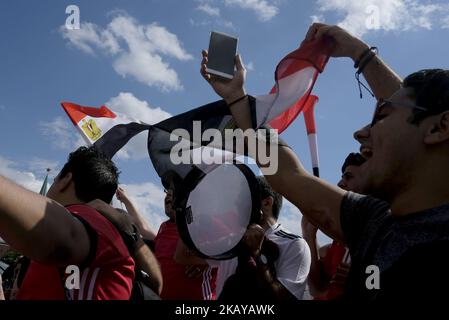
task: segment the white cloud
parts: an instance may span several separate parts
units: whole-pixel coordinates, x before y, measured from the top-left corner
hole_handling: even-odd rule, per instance
[[[225,4],[229,6],[237,6],[241,8],[251,10],[255,12],[259,20],[264,21],[269,21],[277,15],[279,11],[278,7],[266,0],[224,0]]]
[[[138,184],[125,184],[121,185],[139,211],[147,220],[152,228],[157,232],[161,223],[167,219],[167,218],[164,212],[164,200],[165,194],[162,188],[150,182]],[[118,201],[114,198],[114,207],[121,207]],[[126,209],[124,205],[122,209]]]
[[[149,124],[154,124],[171,117],[170,113],[164,111],[160,108],[151,108],[148,103],[148,102],[137,99],[132,93],[122,92],[117,96],[110,99],[105,105],[112,110],[113,110]],[[142,132],[128,142],[128,143],[116,156],[122,159],[135,159],[133,160],[143,159],[148,157],[147,144],[147,140],[148,132]]]
[[[63,38],[69,41],[70,44],[86,53],[94,55],[94,48],[97,47],[103,49],[111,54],[115,54],[120,51],[120,47],[116,38],[112,34],[109,30],[102,30],[95,24],[86,22],[82,24],[82,28],[78,30],[69,30],[64,27],[65,26],[61,27],[61,30]]]
[[[232,22],[227,20],[220,20],[219,23],[221,26],[234,30],[236,29]]]
[[[219,17],[220,15],[220,9],[216,7],[212,7],[212,6],[206,3],[202,3],[204,4],[200,4],[197,8],[197,10],[201,11],[211,16]]]
[[[8,159],[0,155],[0,174],[14,182],[30,190],[38,193],[43,183],[43,179],[38,179],[34,173],[30,171],[26,170],[22,170],[18,168],[17,162]]]
[[[246,66],[246,69],[249,71],[254,71],[254,64],[251,60]]]
[[[40,130],[42,134],[52,145],[58,149],[66,151],[72,151],[81,146],[85,145],[84,141],[76,130],[72,123],[67,118],[61,117],[57,117],[52,120],[48,121],[41,121],[39,124]]]
[[[435,23],[436,25],[444,23],[440,16],[445,13],[449,13],[449,6],[444,3],[425,3],[415,0],[361,0],[357,1],[345,0],[317,0],[319,14],[311,16],[312,20],[324,20],[323,13],[332,12],[344,18],[336,23],[358,36],[362,36],[371,30],[398,31],[412,30],[420,28],[427,29],[432,29]]]
[[[214,20],[214,21],[206,19],[207,20],[195,20],[191,18],[190,17],[189,21],[192,26],[199,27],[206,27],[206,26],[210,28],[211,25],[215,24],[221,27],[224,27],[232,30],[236,30],[236,29],[232,22],[230,21],[219,18]]]
[[[42,174],[46,174],[48,168],[49,169],[50,169],[49,177],[54,177],[59,173],[58,171],[59,167],[58,169],[59,162],[57,161],[39,158],[37,157],[33,157],[32,159],[27,162],[27,168],[33,172],[37,172]]]
[[[118,96],[111,98],[106,104],[110,109],[127,115],[131,117],[142,121],[148,124],[154,124],[171,117],[171,114],[163,110],[159,107],[154,108],[150,107],[147,101],[141,100],[135,97],[132,93],[126,92],[121,92]]]
[[[113,69],[123,77],[131,76],[140,82],[150,86],[154,86],[164,91],[179,90],[183,88],[176,72],[165,59],[169,57],[182,61],[192,60],[192,56],[186,52],[176,35],[156,23],[145,25],[140,24],[130,16],[120,13],[112,19],[108,26],[104,29],[92,23],[84,22],[79,30],[69,30],[62,26],[60,30],[64,39],[71,45],[88,54],[95,54],[96,50],[114,56]]]
[[[312,23],[319,22],[324,23],[325,21],[325,19],[323,15],[313,15],[310,17],[312,21]]]

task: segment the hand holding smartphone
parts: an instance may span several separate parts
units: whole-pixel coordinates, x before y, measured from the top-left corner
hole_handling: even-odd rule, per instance
[[[206,69],[207,72],[227,79],[233,79],[234,75],[235,63],[235,59],[237,48],[238,38],[223,33],[217,32],[211,32],[208,54],[208,61]]]

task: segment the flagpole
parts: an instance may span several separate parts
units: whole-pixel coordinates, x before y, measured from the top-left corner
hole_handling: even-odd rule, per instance
[[[48,177],[51,170],[50,168],[47,168],[46,171],[47,172],[43,183],[41,188],[39,192],[40,195],[46,196],[48,189]]]

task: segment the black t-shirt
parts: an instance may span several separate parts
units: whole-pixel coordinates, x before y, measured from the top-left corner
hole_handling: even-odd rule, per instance
[[[421,299],[429,299],[442,298],[449,295],[449,204],[400,217],[393,217],[387,203],[371,197],[348,192],[342,202],[340,218],[343,232],[351,254],[352,266],[347,280],[345,294],[348,299],[362,300]],[[368,289],[365,282],[372,272],[366,272],[368,265],[378,266],[380,273],[380,289]]]

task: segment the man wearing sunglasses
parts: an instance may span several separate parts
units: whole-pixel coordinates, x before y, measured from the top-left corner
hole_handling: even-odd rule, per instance
[[[449,286],[449,264],[444,253],[449,250],[449,70],[423,70],[409,76],[403,81],[364,43],[341,28],[317,23],[311,26],[305,41],[326,36],[334,42],[333,57],[352,57],[357,67],[363,59],[363,73],[379,103],[371,124],[356,132],[354,137],[361,143],[360,152],[365,157],[363,187],[371,196],[364,196],[345,191],[308,173],[290,148],[278,145],[278,171],[273,175],[265,176],[273,188],[298,207],[307,218],[332,238],[346,244],[350,250],[352,265],[347,281],[345,294],[347,298],[364,300],[383,299],[405,299],[440,298],[447,295],[446,291]],[[236,59],[236,71],[232,81],[224,82],[212,77],[206,72],[207,52],[203,52],[202,75],[228,104],[245,95],[244,83],[246,71],[238,55]],[[239,127],[244,130],[251,128],[248,98],[232,104],[231,111]]]

